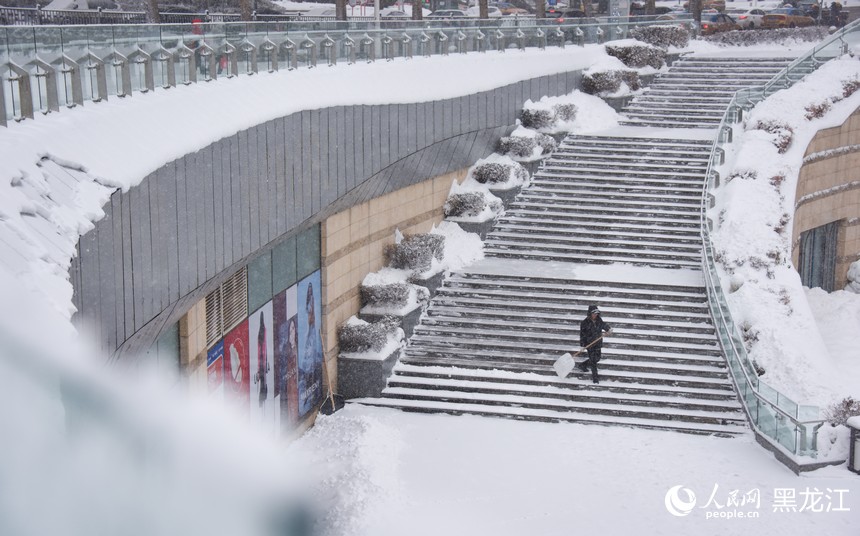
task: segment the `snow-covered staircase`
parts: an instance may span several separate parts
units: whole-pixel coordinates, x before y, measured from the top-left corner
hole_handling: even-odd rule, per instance
[[[656,126],[670,128],[714,128],[718,126],[726,107],[738,89],[766,83],[791,62],[792,58],[732,58],[684,56],[673,64],[668,72],[661,75],[640,95],[635,97],[624,112],[627,118],[622,124],[637,126]]]
[[[700,209],[707,164],[715,129],[735,89],[766,82],[790,61],[784,58],[722,59],[688,57],[676,63],[649,91],[635,98],[626,111],[626,125],[605,134],[568,136],[498,221],[485,242],[486,259],[449,278],[431,302],[381,396],[356,402],[422,412],[482,415],[531,420],[629,426],[704,434],[731,435],[746,431],[745,415],[735,392],[709,316],[701,269]],[[599,384],[592,384],[590,375],[576,371],[560,379],[551,366],[562,353],[579,348],[578,325],[591,303],[599,304],[614,333],[604,345]]]
[[[567,138],[536,174],[531,186],[521,193],[488,237],[485,249],[486,256],[595,263],[619,262],[658,267],[699,267],[701,261],[700,210],[703,182],[711,145],[707,140],[584,136]]]

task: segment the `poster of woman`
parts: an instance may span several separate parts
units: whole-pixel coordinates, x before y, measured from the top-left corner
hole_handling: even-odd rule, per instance
[[[274,396],[276,411],[279,407],[279,430],[284,431],[298,420],[298,396],[297,373],[298,343],[297,290],[295,285],[276,295],[273,300],[273,317],[275,336],[275,388]]]
[[[298,412],[300,418],[304,416],[322,400],[322,379],[323,353],[321,337],[321,312],[320,271],[316,272],[299,282],[297,295],[298,301],[299,352],[298,357]]]
[[[273,363],[274,359],[273,336],[273,302],[268,302],[249,316],[249,361],[250,385],[250,406],[251,422],[260,424],[267,430],[275,431],[274,392],[274,379],[275,373]]]

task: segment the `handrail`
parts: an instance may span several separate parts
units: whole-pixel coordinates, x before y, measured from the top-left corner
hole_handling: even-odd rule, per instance
[[[736,325],[733,320],[716,270],[710,233],[711,222],[707,215],[708,205],[713,199],[713,190],[718,184],[719,175],[714,168],[722,163],[723,145],[731,142],[731,124],[740,120],[743,112],[777,91],[788,87],[826,61],[836,57],[845,51],[845,35],[860,30],[860,19],[842,28],[809,52],[793,61],[764,85],[738,90],[725,111],[712,147],[708,163],[701,205],[703,257],[702,264],[708,303],[720,343],[726,356],[732,377],[750,421],[757,431],[794,455],[817,457],[816,431],[826,422],[819,418],[819,408],[815,406],[801,406],[760,380],[749,358]]]
[[[625,38],[633,28],[659,24],[663,21],[610,17],[581,24],[577,21],[561,23],[548,19],[518,19],[430,21],[399,21],[388,23],[369,23],[345,21],[229,23],[205,22],[154,25],[0,26],[0,127],[12,120],[34,119],[36,111],[46,114],[68,107],[165,88],[265,71],[292,70],[304,65],[311,69],[321,61],[333,66],[339,61],[350,64],[360,60],[411,58],[413,54],[427,56],[495,50],[556,47],[564,48],[567,43],[581,45]]]

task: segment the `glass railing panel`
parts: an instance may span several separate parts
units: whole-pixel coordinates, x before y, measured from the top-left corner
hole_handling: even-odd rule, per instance
[[[776,412],[767,403],[757,399],[755,403],[757,410],[757,416],[755,423],[761,432],[771,438],[776,440],[777,434]]]
[[[796,454],[797,452],[797,426],[789,419],[784,416],[777,414],[776,419],[776,424],[777,428],[776,433],[776,438],[777,442],[789,451]]]
[[[791,399],[785,395],[777,391],[778,396],[777,407],[781,409],[796,419],[798,418],[798,404]]]

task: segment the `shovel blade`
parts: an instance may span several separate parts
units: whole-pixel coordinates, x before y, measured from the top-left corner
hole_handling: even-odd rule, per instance
[[[554,363],[553,367],[555,371],[560,378],[565,378],[573,369],[575,365],[575,361],[570,353],[565,353]]]

